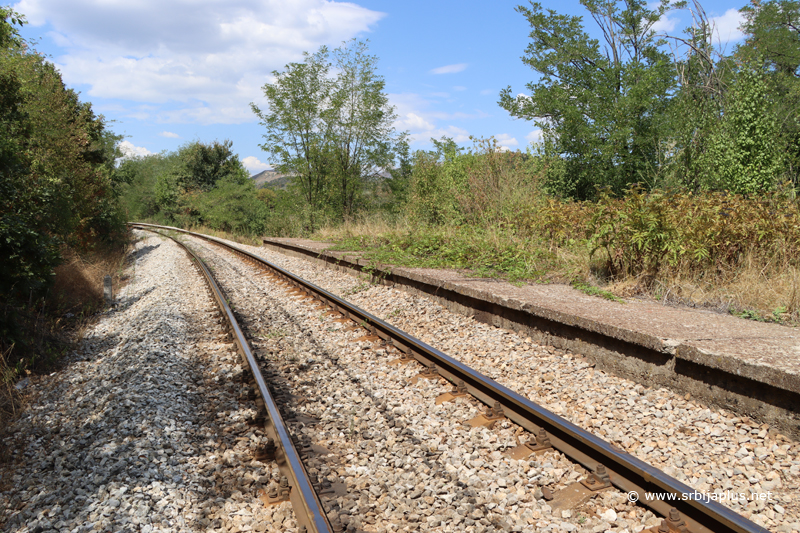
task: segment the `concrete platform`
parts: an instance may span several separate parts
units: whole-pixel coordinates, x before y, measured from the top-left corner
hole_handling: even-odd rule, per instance
[[[667,306],[654,302],[631,300],[620,303],[586,295],[568,286],[531,284],[519,287],[496,279],[468,277],[458,271],[395,267],[367,262],[356,252],[326,251],[332,244],[300,239],[264,238],[265,247],[291,255],[324,262],[334,268],[356,272],[369,272],[375,281],[432,297],[449,309],[495,325],[527,334],[539,342],[578,353],[593,361],[599,368],[631,379],[646,386],[663,386],[698,397],[711,404],[769,424],[788,436],[800,440],[800,329],[757,322],[703,310]]]

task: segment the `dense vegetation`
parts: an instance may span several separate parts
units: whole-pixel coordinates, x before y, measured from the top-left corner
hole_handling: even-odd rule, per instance
[[[17,371],[36,364],[52,346],[46,346],[47,319],[67,310],[64,306],[74,303],[58,300],[65,294],[53,292],[56,271],[77,254],[89,254],[93,251],[113,249],[125,240],[124,220],[117,204],[119,177],[115,169],[118,137],[109,130],[103,117],[95,115],[90,104],[81,102],[76,92],[66,87],[54,66],[34,51],[19,35],[18,29],[24,22],[21,16],[7,8],[0,8],[0,258],[0,353],[3,357],[0,369],[10,371],[6,364]]]
[[[410,152],[405,135],[392,129],[394,118],[375,59],[362,43],[353,41],[334,51],[324,48],[274,74],[275,82],[264,86],[268,109],[253,108],[266,130],[263,147],[278,170],[293,177],[287,189],[255,189],[235,167],[229,144],[189,144],[175,153],[128,161],[122,166],[129,182],[125,202],[130,216],[254,235],[308,235],[340,241],[338,246],[363,249],[377,259],[406,264],[461,267],[516,279],[569,281],[583,288],[598,284],[617,294],[645,293],[659,298],[715,306],[754,316],[796,321],[800,304],[800,225],[796,198],[800,156],[800,3],[795,0],[756,0],[743,8],[745,40],[727,55],[720,54],[713,25],[698,2],[653,5],[641,0],[582,0],[587,17],[568,16],[534,3],[517,9],[531,24],[530,43],[522,60],[539,75],[521,96],[510,87],[500,93],[499,104],[513,116],[534,122],[542,131],[543,143],[529,152],[502,152],[492,139],[476,139],[472,148],[460,148],[450,139],[433,140],[434,150]],[[658,34],[651,28],[674,7],[691,11],[694,24],[681,35]],[[217,153],[219,171],[199,181],[187,178],[203,153]]]
[[[225,231],[247,234],[256,234],[264,232],[264,214],[271,196],[269,191],[258,191],[233,150],[230,141],[216,142],[206,144],[199,142],[188,143],[174,152],[129,159],[122,162],[118,171],[124,178],[122,206],[130,220],[150,220],[182,226],[204,225]]]
[[[697,2],[690,6],[695,22],[682,36],[659,35],[650,28],[674,6],[666,2],[651,10],[644,1],[584,0],[583,4],[604,37],[603,42],[588,37],[581,17],[560,15],[535,3],[517,8],[530,22],[533,29],[524,62],[540,75],[538,82],[527,85],[530,95],[512,96],[511,87],[502,92],[500,103],[511,115],[535,121],[544,131],[544,156],[550,163],[545,174],[545,190],[562,197],[596,199],[599,185],[620,194],[632,183],[643,183],[647,188],[684,187],[693,190],[724,190],[747,194],[759,193],[786,184],[798,186],[798,69],[800,54],[797,28],[800,17],[798,2],[785,0],[757,1],[743,9],[747,39],[728,57],[717,53],[714,28]]]
[[[305,62],[288,64],[284,72],[274,72],[275,83],[263,86],[269,105],[267,111],[251,106],[266,129],[262,146],[279,172],[293,176],[287,190],[269,188],[257,190],[241,166],[229,142],[208,144],[193,142],[174,152],[126,160],[120,170],[127,180],[123,203],[131,219],[148,219],[186,226],[202,226],[221,231],[252,235],[294,235],[312,232],[322,226],[347,220],[365,212],[385,207],[391,203],[391,190],[384,177],[397,156],[409,153],[404,135],[396,133],[392,125],[396,117],[384,91],[384,81],[376,72],[377,58],[368,54],[365,42],[351,41],[332,51],[323,46],[316,54],[305,54]]]

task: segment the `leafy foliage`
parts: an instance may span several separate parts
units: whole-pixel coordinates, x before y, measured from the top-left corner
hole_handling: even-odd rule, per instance
[[[185,226],[204,225],[225,231],[259,232],[261,227],[253,221],[263,216],[261,209],[264,203],[257,199],[255,187],[233,149],[230,141],[207,143],[196,142],[188,143],[174,152],[127,159],[121,163],[119,171],[126,181],[122,202],[132,219],[152,219]]]
[[[746,41],[736,49],[736,56],[747,65],[760,65],[769,98],[767,110],[777,119],[777,133],[774,139],[775,150],[782,155],[783,168],[773,183],[789,182],[795,187],[799,186],[800,162],[800,2],[793,0],[770,0],[766,2],[754,1],[740,10],[744,18],[742,28],[746,35]]]
[[[262,87],[270,106],[265,112],[252,103],[251,108],[267,129],[262,146],[281,172],[296,175],[292,185],[305,201],[305,210],[310,228],[316,227],[320,217],[333,216],[342,219],[350,218],[363,203],[364,187],[392,165],[397,150],[402,150],[406,137],[395,132],[393,125],[396,115],[384,92],[385,82],[377,72],[377,58],[368,55],[366,43],[353,40],[331,52],[324,46],[314,54],[305,53],[305,62],[288,64],[283,72],[274,71],[275,82]]]
[[[115,167],[120,137],[109,131],[103,117],[95,115],[90,104],[81,102],[76,92],[66,87],[54,66],[29,47],[18,33],[25,18],[8,8],[0,8],[0,258],[0,351],[6,356],[13,350],[10,362],[18,372],[60,350],[43,341],[42,326],[52,308],[54,280],[65,255],[117,248],[125,241],[125,228],[117,200],[121,179]]]
[[[739,193],[759,193],[772,189],[783,167],[782,153],[780,149],[777,117],[773,113],[774,108],[768,100],[766,83],[761,73],[745,67],[737,75],[733,85],[725,96],[725,113],[711,137],[708,153],[703,162],[709,166],[711,178],[703,185],[714,190],[728,190]]]
[[[531,41],[522,60],[540,75],[540,81],[526,85],[531,94],[513,97],[510,86],[501,93],[499,104],[513,116],[533,120],[543,130],[545,155],[551,159],[560,159],[562,163],[555,174],[547,173],[549,191],[564,197],[593,198],[596,184],[620,193],[628,184],[651,179],[663,156],[660,135],[669,95],[675,84],[673,67],[651,28],[668,7],[666,3],[651,11],[644,0],[625,1],[621,8],[616,0],[582,0],[581,2],[604,35],[604,46],[585,31],[581,17],[562,15],[535,2],[516,8],[531,24]]]
[[[0,50],[0,179],[0,246],[4,260],[0,266],[0,295],[6,298],[28,296],[31,291],[43,291],[50,281],[52,270],[59,260],[58,247],[64,243],[85,251],[99,242],[119,240],[124,229],[116,201],[119,179],[114,167],[118,137],[107,130],[103,117],[95,116],[90,105],[79,101],[75,92],[65,87],[53,65],[29,50],[26,43],[20,39],[14,24],[21,24],[25,19],[4,7],[0,33],[3,46]]]

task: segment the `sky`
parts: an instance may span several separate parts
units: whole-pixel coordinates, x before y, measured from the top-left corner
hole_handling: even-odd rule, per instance
[[[510,86],[514,94],[525,93],[525,85],[536,80],[536,73],[521,61],[531,30],[527,20],[514,10],[520,0],[402,0],[359,0],[348,2],[319,0],[23,0],[11,6],[28,19],[21,33],[61,71],[65,83],[81,93],[81,100],[91,102],[96,113],[105,116],[112,131],[125,136],[121,149],[128,155],[145,155],[174,150],[188,142],[233,141],[233,149],[253,175],[270,167],[268,155],[259,147],[264,131],[250,107],[250,102],[267,109],[262,89],[287,63],[301,61],[304,51],[314,52],[324,45],[334,48],[353,38],[368,40],[370,53],[378,57],[378,71],[386,81],[385,90],[397,113],[396,130],[409,132],[412,149],[430,149],[430,139],[448,136],[463,146],[471,146],[470,137],[495,137],[504,148],[523,150],[541,137],[534,123],[510,117],[497,103],[501,89]],[[746,1],[704,0],[702,6],[716,26],[719,45],[730,51],[741,38],[738,10]],[[660,21],[657,29],[677,34],[692,20],[689,12],[676,10]],[[572,15],[587,15],[578,0],[540,0],[544,8]],[[588,32],[595,33],[590,18],[584,17]]]

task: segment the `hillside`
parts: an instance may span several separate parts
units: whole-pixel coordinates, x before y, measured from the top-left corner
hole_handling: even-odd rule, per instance
[[[284,188],[288,182],[291,175],[281,173],[273,169],[268,169],[250,177],[255,181],[256,187],[261,188],[269,186],[270,187]]]

